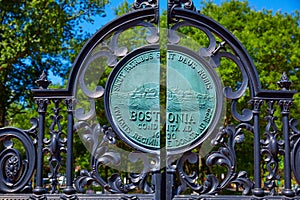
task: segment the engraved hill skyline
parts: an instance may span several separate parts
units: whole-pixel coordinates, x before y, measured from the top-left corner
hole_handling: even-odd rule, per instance
[[[208,93],[200,93],[195,91],[191,89],[187,90],[183,90],[178,88],[170,88],[167,92],[167,109],[170,113],[170,111],[194,111],[205,108],[212,107],[214,97]],[[129,101],[127,105],[124,103],[119,103],[124,105],[129,107],[129,109],[142,110],[159,110],[159,85],[152,83],[142,85],[134,90],[126,92],[114,91],[113,95],[117,102],[124,102],[125,99],[128,99]]]

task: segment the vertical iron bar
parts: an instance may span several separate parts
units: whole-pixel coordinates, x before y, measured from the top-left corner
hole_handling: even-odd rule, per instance
[[[161,199],[162,190],[160,189],[162,189],[161,186],[162,181],[161,174],[160,170],[158,170],[154,172],[153,175],[154,181],[153,181],[155,185],[155,199]]]
[[[263,196],[264,194],[264,192],[262,188],[261,187],[261,168],[260,163],[261,159],[260,152],[260,133],[259,120],[260,108],[263,103],[263,101],[259,99],[258,100],[254,100],[252,101],[253,105],[253,109],[254,131],[254,185],[253,194],[257,196]]]
[[[43,164],[44,166],[43,159],[43,143],[45,128],[44,129],[45,121],[45,115],[47,107],[47,105],[49,102],[49,100],[47,99],[36,99],[36,102],[38,105],[39,120],[38,125],[39,123],[38,130],[38,134],[37,149],[37,153],[36,172],[36,186],[34,190],[33,189],[34,194],[39,195],[41,195],[45,193],[46,191],[44,187],[43,189]]]
[[[280,99],[279,104],[281,107],[281,111],[283,127],[284,147],[284,189],[282,192],[282,194],[289,197],[293,197],[295,194],[293,190],[291,188],[291,175],[290,156],[290,149],[289,130],[289,111],[290,107],[292,104],[292,100],[281,100]]]
[[[161,17],[164,11],[167,7],[167,1],[162,0],[158,0],[158,22],[159,34],[160,40],[159,38],[160,58],[160,80],[161,78],[160,87],[160,113],[161,119],[166,117],[167,92],[167,80],[166,82],[167,76],[167,40],[161,38],[167,38],[167,34],[166,27],[162,27],[162,19]],[[160,194],[159,199],[163,199],[168,200],[171,198],[168,194],[171,187],[166,183],[168,183],[167,168],[166,161],[167,163],[167,158],[166,135],[166,125],[165,120],[160,120],[165,124],[161,124],[160,145],[160,182],[160,188],[159,190]]]
[[[72,98],[68,98],[70,99],[65,99],[65,102],[67,106],[68,120],[67,139],[67,151],[66,170],[66,188],[63,190],[65,194],[70,195],[75,193],[75,190],[73,186],[73,142],[73,133],[74,119],[73,115],[74,99]]]
[[[173,199],[173,188],[174,178],[175,170],[173,169],[171,169],[167,167],[166,180],[166,189],[167,199],[169,200]]]

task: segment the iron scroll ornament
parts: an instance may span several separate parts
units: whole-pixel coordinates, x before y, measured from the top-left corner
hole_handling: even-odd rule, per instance
[[[13,192],[23,192],[32,189],[29,183],[34,171],[35,167],[36,155],[36,151],[34,142],[30,136],[36,137],[37,119],[31,119],[31,123],[34,125],[28,130],[23,130],[15,128],[4,128],[0,129],[0,140],[3,144],[4,148],[0,154],[0,164],[1,168],[0,175],[0,192],[12,193]],[[20,142],[25,151],[25,156],[17,149],[15,147],[14,141]]]
[[[109,164],[114,165],[125,162],[119,154],[109,149],[109,145],[115,145],[116,140],[114,131],[118,129],[113,118],[110,122],[113,128],[93,122],[96,113],[95,101],[104,95],[106,107],[108,103],[109,88],[96,87],[95,91],[90,91],[85,78],[87,69],[92,61],[100,57],[107,59],[106,66],[114,68],[109,78],[111,82],[118,71],[122,66],[119,62],[124,64],[128,58],[143,52],[146,47],[149,52],[159,50],[158,46],[145,46],[130,53],[132,49],[124,47],[119,41],[119,35],[130,28],[138,26],[144,27],[150,31],[145,43],[150,44],[157,44],[159,36],[156,24],[158,16],[156,1],[136,1],[135,9],[141,9],[129,13],[108,24],[93,36],[82,50],[74,63],[66,90],[54,90],[43,88],[34,91],[35,98],[46,97],[50,99],[65,98],[74,98],[79,87],[90,102],[90,112],[80,112],[85,110],[80,108],[75,110],[74,117],[78,120],[68,133],[68,151],[67,158],[72,162],[71,151],[73,145],[72,132],[82,127],[85,144],[90,144],[91,160],[91,171],[83,170],[74,182],[78,193],[84,191],[83,187],[92,182],[96,182],[107,191],[113,193],[125,193],[130,192],[137,187],[146,193],[155,193],[159,196],[164,186],[170,198],[181,194],[189,187],[194,192],[200,194],[189,199],[205,199],[204,195],[220,194],[219,192],[233,183],[244,188],[243,194],[252,194],[258,196],[264,195],[260,183],[262,171],[260,157],[262,153],[270,157],[271,162],[264,160],[267,164],[271,166],[268,170],[269,176],[267,189],[274,189],[273,183],[277,180],[277,167],[272,163],[278,163],[277,157],[278,153],[277,148],[279,144],[276,137],[271,128],[265,130],[266,140],[261,140],[259,128],[260,107],[263,100],[271,98],[275,100],[283,99],[292,97],[292,93],[287,91],[266,91],[261,89],[256,70],[247,52],[235,37],[222,26],[205,16],[193,11],[192,1],[169,0],[169,20],[170,30],[167,41],[172,44],[167,48],[182,53],[191,54],[209,69],[220,67],[220,60],[224,58],[233,61],[241,71],[242,77],[242,86],[238,88],[231,88],[225,85],[224,95],[228,100],[232,100],[231,107],[232,115],[239,124],[234,126],[230,124],[220,130],[213,141],[220,147],[206,156],[206,165],[210,167],[218,165],[228,171],[224,179],[218,179],[216,174],[209,174],[202,184],[196,173],[191,174],[185,171],[186,165],[198,163],[198,157],[193,148],[200,146],[202,141],[210,134],[207,130],[203,136],[198,138],[187,146],[181,146],[168,152],[175,154],[179,152],[186,152],[176,161],[171,159],[177,155],[167,155],[166,180],[158,183],[160,175],[159,166],[165,160],[159,155],[154,155],[155,159],[148,160],[142,152],[132,153],[126,157],[132,163],[136,165],[138,158],[144,162],[142,173],[130,174],[130,182],[123,183],[121,174],[114,174],[106,180],[101,177],[102,168]],[[245,137],[243,131],[245,130],[253,134],[258,140],[254,145],[255,152],[254,171],[254,181],[250,180],[245,171],[238,171],[237,160],[237,144],[243,144]],[[176,46],[181,38],[176,32],[180,32],[179,28],[184,26],[192,27],[204,32],[209,41],[209,45],[194,52],[181,47]],[[300,153],[300,145],[299,132],[293,129],[296,124],[289,122],[294,133],[291,137],[295,142],[291,143],[292,157],[292,169],[299,184],[300,176],[300,170],[297,165]],[[245,108],[239,113],[238,101],[246,92],[249,87],[253,106],[253,110]],[[142,146],[124,135],[120,134],[120,138],[138,150],[147,152],[150,148]],[[42,149],[37,148],[38,155],[37,166],[42,170],[37,170],[37,177],[42,178],[43,156]],[[73,126],[73,108],[68,111],[69,127]],[[47,141],[43,142],[44,135],[40,133],[38,144],[46,145]],[[273,114],[268,114],[268,126],[274,122]],[[72,175],[70,172],[67,180],[72,187],[73,180]],[[135,196],[123,196],[122,199],[139,199]],[[13,143],[7,142],[5,148],[11,149]],[[216,124],[212,123],[209,130],[213,130]],[[223,102],[223,97],[219,91],[219,99]],[[151,152],[159,152],[157,148],[152,148]],[[248,196],[244,199],[257,199],[252,196]],[[221,199],[218,195],[207,197]],[[0,133],[0,141],[6,135]],[[55,119],[59,119],[59,114],[54,114]],[[72,165],[67,165],[67,169],[73,169]],[[286,139],[285,146],[291,145]],[[58,124],[59,120],[53,120],[54,124]],[[50,154],[54,155],[54,151],[50,148]],[[39,120],[39,124],[43,125],[43,120]],[[27,177],[33,175],[30,170]],[[286,156],[291,151],[285,151]],[[53,129],[50,134],[57,132]],[[45,101],[38,104],[45,105]],[[59,170],[52,170],[56,174]],[[41,114],[42,119],[46,114]],[[41,125],[39,130],[44,130]],[[221,106],[217,110],[221,112]],[[51,185],[52,189],[57,186]],[[22,184],[27,183],[26,179]],[[33,137],[35,141],[38,137]],[[63,149],[66,144],[62,144]],[[59,150],[59,154],[64,152]],[[157,166],[152,166],[154,162]]]
[[[169,154],[176,154],[185,152],[194,148],[203,142],[207,137],[211,135],[218,123],[222,112],[223,101],[221,85],[219,78],[212,67],[203,59],[200,56],[184,47],[173,45],[168,46],[167,63],[167,78],[166,105],[160,105],[160,56],[157,46],[148,46],[137,50],[125,57],[114,69],[110,75],[106,85],[105,95],[105,110],[109,121],[113,129],[119,136],[124,141],[132,147],[143,152],[158,154],[160,146],[160,127],[165,127],[166,131],[166,147]],[[160,113],[161,109],[166,109],[166,116],[162,117]]]

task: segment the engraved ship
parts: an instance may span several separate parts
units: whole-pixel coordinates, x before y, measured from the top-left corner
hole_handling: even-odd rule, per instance
[[[158,86],[152,87],[154,86],[150,87],[143,85],[144,86],[135,89],[134,91],[130,92],[130,98],[129,105],[129,109],[142,110],[151,110],[149,109],[155,110],[159,110],[159,88]]]
[[[178,88],[171,88],[167,93],[167,110],[170,111],[176,112],[177,110],[178,112],[185,111],[196,111],[200,109],[203,109],[211,107],[211,104],[213,96],[207,93],[205,94],[199,93],[193,90],[185,90],[185,91]]]

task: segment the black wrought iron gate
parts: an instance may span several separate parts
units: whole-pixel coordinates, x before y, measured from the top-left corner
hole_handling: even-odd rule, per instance
[[[132,11],[110,22],[96,33],[86,44],[76,59],[69,77],[67,88],[61,90],[47,89],[49,84],[46,75],[42,74],[37,83],[40,88],[32,90],[38,107],[39,116],[31,120],[32,126],[29,130],[7,127],[0,130],[1,151],[0,156],[1,169],[0,174],[0,199],[179,199],[300,199],[298,187],[291,186],[300,182],[300,169],[298,165],[300,156],[300,131],[296,128],[297,120],[290,117],[290,110],[295,92],[289,90],[291,83],[284,72],[279,82],[279,90],[262,90],[256,70],[247,52],[236,38],[221,25],[196,11],[192,1],[186,0],[169,0],[165,20],[159,13],[157,1],[138,0],[134,2]],[[82,169],[76,177],[73,154],[75,133],[79,135],[83,143],[82,147],[90,151],[90,169]],[[238,166],[239,152],[246,140],[250,141],[253,172],[245,171]],[[236,72],[240,77],[235,86],[222,85],[222,67],[235,65]],[[202,38],[194,42],[182,29],[199,32]],[[88,194],[90,184],[97,184],[101,189],[102,194]],[[248,107],[240,107],[239,103],[245,99],[250,101]],[[59,179],[61,174],[65,174],[65,182],[61,183]],[[109,168],[110,176],[102,176]],[[284,181],[283,187],[279,187],[278,181]],[[275,109],[280,110],[278,121]],[[279,177],[279,170],[283,170],[283,177]],[[51,171],[45,176],[46,166]],[[51,124],[47,126],[46,119],[50,119]],[[44,184],[45,179],[49,181],[48,186]],[[283,162],[283,168],[278,166]],[[228,113],[232,120],[228,120]]]

